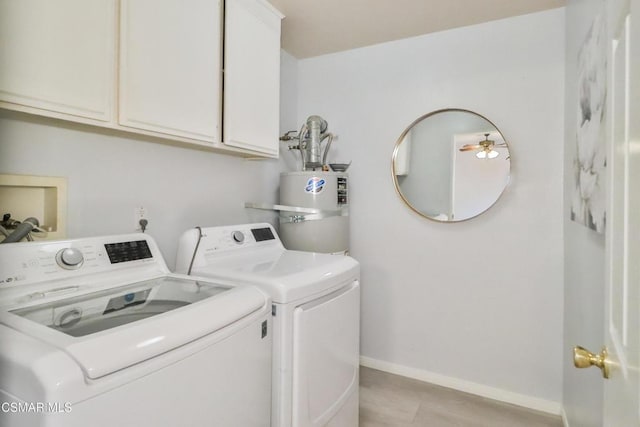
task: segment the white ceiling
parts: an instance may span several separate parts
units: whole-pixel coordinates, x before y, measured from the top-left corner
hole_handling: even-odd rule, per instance
[[[566,0],[268,0],[285,15],[282,28],[282,48],[299,59],[311,57],[424,34],[464,26],[565,6]]]

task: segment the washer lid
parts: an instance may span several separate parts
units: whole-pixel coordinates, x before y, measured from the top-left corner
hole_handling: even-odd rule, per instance
[[[132,284],[13,310],[1,315],[0,321],[11,327],[48,343],[65,351],[77,361],[87,377],[95,379],[156,356],[218,330],[265,306],[268,300],[256,287],[233,287],[195,280],[166,276]]]
[[[359,264],[353,258],[346,256],[271,248],[255,251],[241,251],[231,254],[223,255],[217,254],[209,256],[205,255],[207,265],[194,267],[191,274],[209,277],[224,278],[248,284],[254,284],[269,293],[274,302],[287,303],[322,293],[358,276],[359,272]]]

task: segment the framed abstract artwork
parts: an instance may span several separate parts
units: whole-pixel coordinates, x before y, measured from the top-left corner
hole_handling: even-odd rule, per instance
[[[574,186],[571,203],[571,219],[600,233],[604,233],[606,218],[606,201],[605,174],[607,161],[606,156],[606,144],[605,123],[607,95],[607,67],[606,30],[604,20],[600,14],[593,22],[578,53],[577,64],[578,103],[577,114],[577,129],[575,137],[575,156],[573,162],[573,170]]]

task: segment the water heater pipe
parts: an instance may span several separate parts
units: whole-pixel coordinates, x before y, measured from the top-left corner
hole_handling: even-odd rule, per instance
[[[301,161],[301,171],[309,171],[321,168],[327,164],[327,157],[334,135],[327,132],[328,124],[321,116],[313,115],[308,117],[306,121],[301,127],[296,137],[290,135],[296,131],[289,131],[279,139],[285,141],[298,140],[298,144],[293,146],[289,146],[289,150],[296,149],[300,151]],[[322,142],[328,138],[323,152],[321,148]]]

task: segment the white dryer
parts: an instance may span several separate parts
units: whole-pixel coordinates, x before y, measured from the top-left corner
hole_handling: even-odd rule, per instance
[[[257,285],[272,296],[274,323],[273,394],[272,427],[298,427],[317,426],[356,427],[358,422],[359,352],[360,286],[359,281],[359,265],[352,257],[287,250],[283,246],[270,224],[249,224],[245,225],[191,229],[180,237],[176,267],[178,272]]]
[[[134,234],[52,242],[0,244],[0,425],[8,427],[152,426],[159,427],[220,425],[266,427],[270,425],[272,346],[270,298],[254,286],[238,286],[228,281],[183,276],[170,273],[155,243],[148,235]]]

